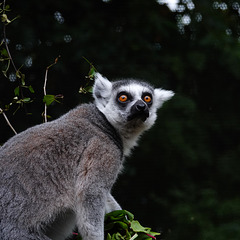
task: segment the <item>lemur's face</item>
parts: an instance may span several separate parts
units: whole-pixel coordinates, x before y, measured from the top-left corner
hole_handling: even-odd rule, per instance
[[[121,81],[116,83],[117,85],[121,84],[121,86],[115,89],[113,83],[113,89],[114,95],[111,99],[116,106],[115,108],[118,112],[118,117],[122,119],[122,121],[127,122],[133,121],[134,122],[139,122],[139,124],[146,121],[150,116],[152,114],[151,109],[154,99],[154,93],[153,89],[145,84],[141,84],[136,82],[130,81]]]
[[[152,126],[156,119],[156,111],[163,103],[169,99],[174,95],[172,91],[169,91],[158,88],[154,88],[149,84],[145,82],[130,79],[111,82],[97,73],[96,75],[94,88],[93,89],[93,93],[95,100],[96,105],[100,111],[104,114],[111,124],[117,128],[122,128],[125,126],[126,129],[133,128],[138,128],[147,129]]]

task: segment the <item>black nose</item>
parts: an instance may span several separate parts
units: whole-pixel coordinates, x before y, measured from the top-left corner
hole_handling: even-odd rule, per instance
[[[137,102],[135,106],[136,110],[140,112],[145,110],[146,108],[146,104],[140,101],[138,102]]]
[[[149,110],[147,105],[141,100],[137,101],[131,108],[130,113],[128,117],[128,119],[129,121],[135,119],[140,119],[144,122],[149,116]]]

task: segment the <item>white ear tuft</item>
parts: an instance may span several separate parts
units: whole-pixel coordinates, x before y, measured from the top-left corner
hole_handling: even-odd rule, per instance
[[[97,107],[102,109],[106,105],[108,101],[111,96],[112,84],[107,78],[103,77],[100,73],[96,73],[95,76],[95,82],[93,88],[93,96],[95,100]]]
[[[154,90],[155,96],[157,96],[157,98],[163,101],[166,101],[170,99],[174,96],[174,92],[170,91],[171,90],[166,90],[159,88],[158,88]]]
[[[170,99],[174,96],[174,92],[169,90],[165,90],[160,88],[158,88],[154,90],[154,93],[156,100],[158,103],[157,102],[158,107],[162,107],[160,106],[166,101]]]

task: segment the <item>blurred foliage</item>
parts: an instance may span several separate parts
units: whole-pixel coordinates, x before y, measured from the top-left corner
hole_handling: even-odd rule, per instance
[[[219,239],[238,240],[240,236],[240,196],[238,191],[240,184],[240,124],[240,66],[240,0],[219,1],[199,0],[181,0],[175,12],[170,11],[167,6],[153,0],[103,0],[81,1],[73,0],[56,2],[52,0],[34,1],[19,1],[7,0],[12,9],[7,14],[9,19],[19,17],[5,27],[10,50],[16,64],[25,75],[26,86],[32,86],[34,94],[27,89],[22,89],[25,98],[32,99],[25,110],[19,110],[13,117],[16,107],[11,106],[6,114],[18,132],[42,121],[44,76],[46,67],[50,65],[57,56],[61,55],[59,62],[48,74],[48,91],[55,95],[60,94],[64,95],[63,104],[50,104],[48,112],[54,119],[78,104],[92,99],[88,94],[79,94],[79,90],[90,81],[84,77],[89,70],[89,63],[84,60],[83,56],[93,63],[97,70],[110,79],[125,77],[132,77],[145,79],[153,84],[176,92],[176,96],[159,110],[159,118],[153,129],[143,136],[140,145],[126,163],[125,171],[114,188],[114,194],[124,208],[133,212],[140,221],[163,233],[159,238],[171,240],[181,240],[185,239],[206,240]],[[10,65],[6,77],[0,74],[0,108],[4,109],[14,98],[14,90],[19,86],[13,69]],[[0,118],[0,144],[13,135],[4,118]],[[0,62],[2,71],[6,70],[6,62]],[[1,54],[6,55],[1,44]],[[3,33],[3,23],[0,32]]]

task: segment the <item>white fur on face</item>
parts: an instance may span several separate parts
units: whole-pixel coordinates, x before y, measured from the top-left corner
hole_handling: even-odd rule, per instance
[[[140,125],[145,129],[149,129],[154,123],[156,119],[156,113],[157,109],[161,107],[163,103],[171,98],[175,94],[171,91],[164,90],[159,88],[152,90],[152,88],[146,86],[140,82],[131,82],[127,85],[120,86],[119,88],[113,90],[112,84],[108,79],[103,77],[101,74],[97,73],[95,78],[95,82],[93,90],[93,94],[95,99],[95,102],[98,108],[107,118],[114,127],[122,126],[127,124],[127,118],[130,112],[132,105],[137,101],[142,99],[143,93],[150,93],[152,96],[152,104],[149,109],[149,116],[145,122]],[[120,108],[116,101],[117,94],[121,92],[125,92],[132,96],[132,102],[128,103],[124,109]]]
[[[152,96],[153,92],[150,89],[146,87],[139,84],[133,83],[128,85],[120,87],[116,91],[112,93],[111,97],[105,107],[104,112],[105,115],[114,126],[125,125],[128,123],[127,119],[130,113],[131,108],[135,102],[142,99],[142,94],[146,92],[150,93]],[[125,92],[132,96],[132,100],[129,104],[128,102],[126,106],[124,109],[120,108],[117,102],[117,95],[121,92]]]
[[[174,93],[171,91],[164,90],[160,88],[154,89],[140,82],[134,81],[129,81],[123,84],[122,86],[113,88],[113,86],[111,82],[98,73],[96,76],[95,82],[93,90],[93,95],[95,99],[95,103],[98,108],[105,116],[108,120],[115,128],[120,134],[123,140],[124,150],[125,155],[128,155],[130,153],[130,149],[136,145],[139,137],[144,131],[150,129],[154,123],[157,117],[157,109],[161,107],[163,103],[173,97]],[[152,103],[149,107],[149,116],[144,122],[137,118],[132,120],[128,121],[128,117],[131,112],[131,108],[138,100],[142,100],[143,93],[148,93],[152,95]],[[131,95],[131,102],[126,103],[126,107],[121,107],[117,101],[117,95],[121,92],[125,92]]]

